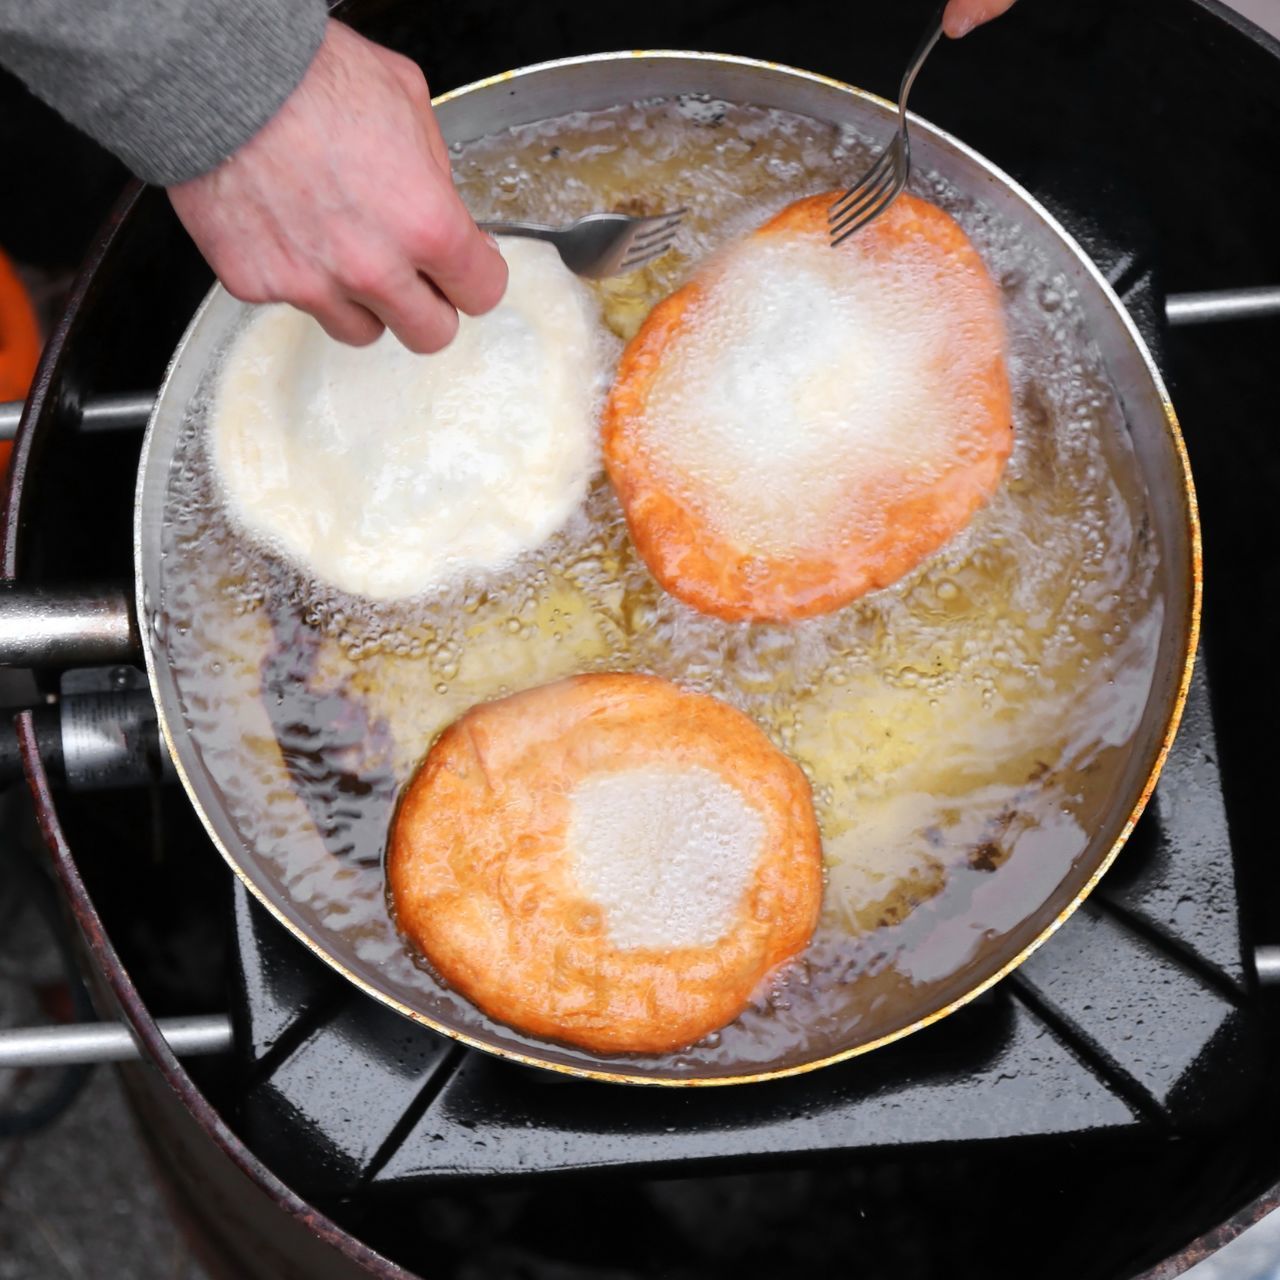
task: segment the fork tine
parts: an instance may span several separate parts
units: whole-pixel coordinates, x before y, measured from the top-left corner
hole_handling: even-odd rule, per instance
[[[860,218],[862,212],[868,205],[878,203],[885,191],[892,187],[899,179],[899,171],[891,167],[885,169],[873,182],[861,190],[856,198],[844,207],[838,219],[828,224],[828,235],[838,235],[850,221]]]
[[[638,269],[670,248],[685,211],[681,209],[647,220],[650,225],[642,225],[634,231],[626,243],[617,270],[630,271]]]
[[[641,224],[632,237],[631,243],[635,244],[648,242],[669,233],[674,233],[682,221],[684,210],[680,210],[654,220],[647,225]]]
[[[940,6],[909,63],[900,84],[897,109],[898,131],[870,172],[845,194],[834,201],[829,211],[829,242],[834,247],[884,211],[905,188],[910,169],[910,146],[907,105],[908,95],[924,62],[942,36],[944,8]]]
[[[905,187],[907,173],[902,169],[897,169],[886,178],[881,180],[875,189],[867,193],[856,206],[850,208],[840,220],[829,228],[829,238],[833,244],[850,232],[865,224],[884,210]]]
[[[846,207],[840,218],[829,226],[829,236],[834,237],[840,235],[851,222],[858,221],[866,208],[879,203],[885,192],[901,188],[899,184],[903,176],[897,167],[886,169],[874,183],[867,187],[857,200]]]
[[[637,248],[642,249],[664,240],[670,240],[676,233],[676,228],[660,229],[646,236],[636,236],[631,238],[626,245],[627,252]]]
[[[846,212],[852,203],[856,203],[863,193],[880,178],[883,173],[892,163],[898,134],[894,140],[887,146],[871,169],[852,187],[833,203],[828,214],[828,222],[834,222]]]
[[[892,170],[898,163],[898,147],[901,137],[896,134],[885,147],[871,168],[831,206],[829,217],[832,222],[838,219],[862,194],[888,171]]]
[[[636,248],[626,253],[622,260],[622,264],[627,270],[631,270],[650,262],[666,253],[675,241],[671,239],[665,239],[654,244],[648,244],[643,248]]]
[[[831,248],[843,243],[851,236],[879,217],[896,199],[902,187],[889,187],[880,199],[869,205],[855,218],[831,236]]]
[[[687,210],[681,208],[646,217],[601,211],[585,215],[566,225],[556,226],[524,221],[482,221],[476,225],[493,234],[530,238],[553,244],[567,268],[584,278],[601,279],[635,269],[668,250]]]
[[[621,270],[635,270],[667,252],[670,248],[674,240],[672,236],[649,245],[632,247],[624,257],[620,265]]]
[[[865,206],[861,214],[855,216],[850,224],[845,224],[840,228],[832,228],[830,243],[832,247],[837,246],[850,236],[873,220],[888,207],[902,190],[905,183],[896,183],[885,191],[881,200]]]
[[[902,134],[895,134],[883,149],[874,165],[831,206],[831,221],[836,220],[858,196],[886,173],[894,170],[901,165]]]

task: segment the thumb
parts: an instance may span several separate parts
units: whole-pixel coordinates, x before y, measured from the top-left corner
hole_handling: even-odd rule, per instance
[[[958,38],[967,34],[976,27],[999,16],[1012,7],[1014,0],[949,0],[943,18],[943,30],[950,38]]]

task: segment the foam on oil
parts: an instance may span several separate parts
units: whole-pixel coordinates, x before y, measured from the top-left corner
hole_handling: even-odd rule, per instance
[[[740,903],[763,852],[764,820],[736,788],[708,770],[696,768],[678,772],[654,767],[591,776],[572,791],[568,842],[574,877],[588,899],[602,906],[610,942],[619,949],[709,947],[724,937],[737,922]]]
[[[189,730],[263,881],[370,981],[456,1025],[482,1027],[485,1020],[414,961],[397,934],[385,904],[381,861],[394,799],[437,733],[474,703],[582,671],[649,671],[726,700],[753,717],[813,783],[828,870],[822,920],[805,960],[733,1025],[668,1062],[676,1072],[704,1062],[725,1070],[807,1059],[891,1029],[964,983],[964,971],[1049,897],[1106,816],[1150,689],[1163,611],[1143,493],[1118,404],[1064,279],[1056,277],[1009,225],[925,175],[912,184],[959,219],[1002,288],[1010,329],[1016,444],[998,492],[964,532],[899,583],[827,616],[792,625],[730,624],[698,614],[657,589],[631,547],[616,500],[599,474],[568,524],[509,568],[409,602],[376,604],[321,587],[235,531],[208,476],[203,401],[192,412],[171,473],[161,615]],[[460,188],[476,215],[560,221],[602,207],[649,213],[684,204],[690,211],[674,252],[635,276],[597,285],[606,322],[621,338],[706,255],[800,195],[838,186],[865,158],[857,139],[820,122],[776,112],[693,100],[574,115],[479,142],[455,153]]]
[[[748,238],[723,255],[664,353],[636,431],[653,470],[716,532],[734,544],[779,557],[835,546],[842,539],[869,540],[883,535],[885,514],[913,492],[936,482],[956,460],[986,455],[992,338],[967,341],[975,314],[989,314],[986,285],[965,268],[940,273],[938,251],[922,238],[906,238],[891,259],[881,250],[864,253],[856,236],[834,256],[823,232]]]

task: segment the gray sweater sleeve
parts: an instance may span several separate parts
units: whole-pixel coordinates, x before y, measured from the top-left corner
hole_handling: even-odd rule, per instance
[[[322,40],[326,19],[325,0],[0,0],[0,61],[45,102],[116,155],[141,179],[169,186],[212,169],[247,141],[271,118],[303,76]]]

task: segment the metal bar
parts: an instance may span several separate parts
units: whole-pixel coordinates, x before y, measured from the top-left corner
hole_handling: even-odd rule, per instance
[[[87,665],[130,662],[142,651],[127,592],[120,588],[105,588],[91,591],[47,590],[20,587],[12,583],[0,585],[0,666],[29,667]]]
[[[1166,299],[1166,317],[1171,325],[1178,326],[1280,315],[1280,286],[1257,287],[1176,294]],[[86,431],[111,431],[144,427],[149,419],[155,403],[154,392],[110,393],[96,397],[82,407],[80,429]],[[0,402],[0,441],[12,440],[16,435],[24,405],[23,401]]]
[[[141,1051],[125,1023],[85,1023],[0,1030],[0,1068],[27,1068],[129,1060],[141,1057]],[[159,1019],[157,1026],[173,1051],[179,1057],[217,1054],[229,1051],[233,1044],[232,1024],[228,1014]]]
[[[0,402],[0,441],[12,441],[16,436],[25,402],[21,401]]]
[[[1166,317],[1171,326],[1187,326],[1199,324],[1280,316],[1280,285],[1171,295],[1166,301]]]
[[[155,394],[150,392],[112,394],[96,397],[82,407],[80,429],[84,431],[111,431],[146,426],[155,402]],[[24,405],[22,401],[0,402],[0,441],[11,440],[16,436]]]
[[[93,399],[84,406],[81,419],[81,429],[87,431],[110,431],[145,427],[150,417],[155,404],[155,394],[151,392],[138,392],[103,396]]]
[[[1280,946],[1260,946],[1255,949],[1254,957],[1256,970],[1260,984],[1266,986],[1272,986],[1280,984]]]

